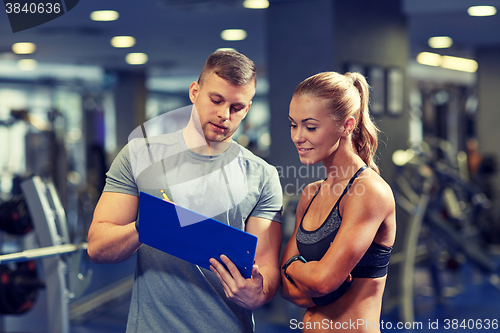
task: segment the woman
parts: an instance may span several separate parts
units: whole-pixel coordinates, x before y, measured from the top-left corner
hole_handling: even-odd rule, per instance
[[[322,162],[328,174],[325,180],[309,184],[302,194],[297,208],[294,232],[284,251],[282,262],[282,296],[297,305],[307,308],[303,321],[296,324],[306,332],[346,331],[365,332],[379,332],[381,307],[389,260],[396,231],[394,193],[381,177],[373,159],[377,146],[377,129],[370,118],[368,109],[369,87],[364,77],[356,72],[343,75],[333,72],[325,72],[312,76],[304,81],[296,88],[290,105],[291,137],[297,148],[301,163],[308,164]]]

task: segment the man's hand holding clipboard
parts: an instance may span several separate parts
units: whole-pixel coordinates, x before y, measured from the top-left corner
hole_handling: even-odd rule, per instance
[[[139,200],[139,214],[140,226],[139,241],[145,244],[204,268],[211,269],[211,259],[225,258],[229,260],[219,259],[225,264],[230,263],[227,274],[239,272],[244,279],[252,278],[257,241],[257,237],[244,231],[235,228],[182,207],[173,203],[167,198],[163,200],[140,191]],[[222,263],[213,261],[217,271],[222,272]],[[256,282],[258,282],[258,275],[256,271]]]

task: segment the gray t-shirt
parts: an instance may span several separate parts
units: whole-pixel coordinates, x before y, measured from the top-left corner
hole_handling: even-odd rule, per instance
[[[200,155],[188,149],[182,137],[181,131],[147,139],[133,139],[119,154],[109,170],[104,191],[124,193],[138,196],[140,191],[162,198],[160,190],[164,189],[171,200],[182,206],[242,230],[249,215],[281,222],[282,193],[277,170],[233,141],[223,154],[214,156]],[[239,306],[228,300],[217,276],[212,272],[143,244],[137,252],[137,264],[127,328],[127,332],[194,332],[253,332],[253,321],[252,312]]]

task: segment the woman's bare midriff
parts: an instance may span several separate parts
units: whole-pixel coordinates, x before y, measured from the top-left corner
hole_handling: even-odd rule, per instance
[[[380,318],[382,298],[386,281],[386,277],[380,278],[360,278],[354,279],[353,283],[347,292],[341,298],[334,302],[325,306],[319,306],[307,309],[303,321],[304,329],[301,331],[305,333],[326,332],[369,332],[371,333],[380,332]]]

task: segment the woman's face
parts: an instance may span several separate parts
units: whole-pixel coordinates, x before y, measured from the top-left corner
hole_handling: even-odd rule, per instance
[[[331,156],[337,149],[342,131],[327,112],[325,106],[325,102],[321,99],[306,95],[294,96],[290,104],[289,119],[291,122],[291,138],[297,148],[300,159],[303,164],[314,164],[322,161]]]

